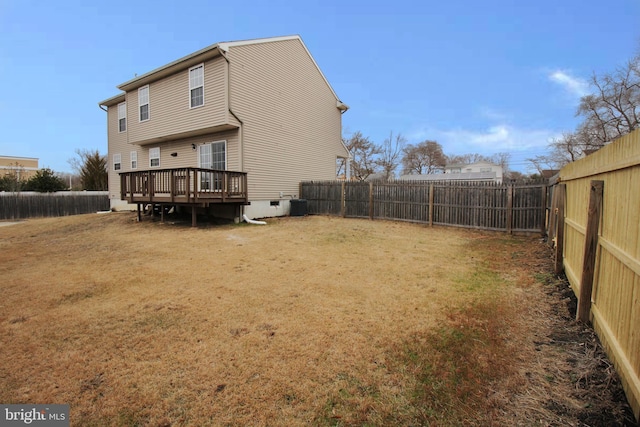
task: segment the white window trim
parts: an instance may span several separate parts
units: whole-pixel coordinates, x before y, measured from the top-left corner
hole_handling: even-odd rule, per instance
[[[218,140],[216,141],[212,141],[201,144],[199,145],[210,145],[218,143],[224,143],[225,151],[225,161],[224,170],[229,170],[227,169],[228,165],[228,147],[227,140]],[[198,158],[198,168],[202,168],[200,154],[200,149],[196,150],[196,154]]]
[[[137,151],[131,151],[130,154],[130,163],[131,169],[137,169],[137,161],[138,163],[137,155]],[[135,162],[135,167],[134,164],[134,160]]]
[[[149,85],[146,85],[138,89],[138,112],[139,122],[145,122],[149,120],[150,120],[150,94]],[[140,110],[143,105],[147,105],[147,112],[148,118],[143,120],[141,118],[141,112]],[[146,89],[147,98],[147,102],[145,104],[141,104],[141,91],[143,90]]]
[[[116,171],[121,171],[122,169],[122,167],[121,154],[119,153],[115,154],[113,154],[113,170]],[[119,168],[116,168],[116,164],[119,165]]]
[[[159,168],[161,164],[160,159],[160,147],[151,147],[153,148],[149,148],[149,167],[158,168]],[[158,160],[158,164],[157,166],[153,166],[151,163],[152,159],[156,159],[157,158]],[[157,150],[157,157],[152,157],[152,152],[155,150]]]
[[[118,129],[118,133],[122,133],[126,132],[127,128],[127,115],[126,100],[125,102],[119,103],[117,107],[117,115],[118,119],[117,122]],[[120,122],[121,118],[125,120],[125,128],[124,130],[120,130]],[[121,106],[123,106],[122,110],[124,113],[122,118],[121,116]]]
[[[189,109],[193,109],[203,107],[205,104],[205,94],[204,87],[205,73],[204,62],[189,68],[187,79],[189,80],[189,86],[188,97]],[[203,88],[202,92],[202,97],[203,101],[201,105],[195,106],[191,106],[191,91],[199,87]],[[201,67],[202,67],[202,85],[198,86],[192,87],[191,82],[191,71]]]

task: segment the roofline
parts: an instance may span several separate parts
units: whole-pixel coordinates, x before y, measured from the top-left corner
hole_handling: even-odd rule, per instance
[[[23,157],[16,156],[12,156],[0,155],[0,158],[4,158],[20,160],[39,160],[39,158]]]
[[[224,42],[219,43],[220,48],[226,52],[232,47],[242,46],[272,42],[295,40],[299,40],[311,60],[334,96],[336,100],[342,103],[327,79],[303,41],[300,35],[294,35],[266,38],[245,40],[244,41]],[[343,104],[345,107],[344,112],[349,107]]]
[[[216,43],[220,48],[226,52],[228,51],[230,47],[234,47],[272,42],[274,42],[301,39],[299,35],[290,35],[286,36],[280,36],[265,38],[251,39],[235,41],[223,42]]]
[[[471,166],[479,164],[488,164],[494,166],[501,166],[500,164],[496,164],[492,162],[488,161],[476,161],[478,162],[468,163],[454,163],[445,165],[445,168],[456,167],[460,167]]]
[[[303,41],[299,35],[289,35],[287,36],[281,36],[235,41],[221,42],[208,46],[193,53],[178,59],[144,74],[136,77],[117,86],[117,88],[123,91],[127,91],[151,82],[205,60],[210,59],[222,54],[222,52],[228,52],[230,48],[249,45],[292,40],[299,40],[306,52],[330,90],[337,101],[346,107],[344,111],[349,107],[342,103],[323,73]],[[109,101],[113,102],[111,98],[104,101],[99,105],[107,105],[103,103]]]
[[[99,106],[109,106],[125,101],[125,94],[124,92],[104,100],[98,103]]]
[[[226,52],[231,47],[238,46],[293,39],[299,36],[284,36],[277,37],[215,43],[160,67],[136,77],[117,86],[121,90],[125,91],[133,89],[137,86],[141,86],[151,81],[156,80],[155,75],[160,73],[165,74],[169,74],[180,69],[186,68],[192,62],[195,64],[220,55],[222,51]],[[169,71],[166,73],[161,73],[164,71]]]
[[[214,44],[197,51],[184,57],[180,58],[165,65],[143,74],[121,84],[117,88],[125,92],[140,87],[193,65],[197,64],[216,57],[223,54],[218,44]]]

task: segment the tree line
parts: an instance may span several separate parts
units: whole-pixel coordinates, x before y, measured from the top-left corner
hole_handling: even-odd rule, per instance
[[[78,149],[76,153],[77,157],[68,161],[76,174],[58,173],[49,168],[42,168],[36,171],[34,175],[25,180],[24,167],[17,162],[9,172],[0,178],[0,191],[17,192],[21,191],[52,192],[70,190],[104,191],[108,189],[107,157],[96,150]]]
[[[589,82],[593,92],[581,98],[575,114],[583,119],[574,131],[564,133],[561,137],[554,140],[549,144],[549,153],[528,159],[538,171],[545,169],[560,169],[565,165],[581,158],[601,148],[615,139],[631,132],[638,128],[640,123],[640,52],[623,66],[616,69],[612,72],[599,75],[593,74]]]
[[[350,135],[343,137],[343,142],[351,155],[351,178],[362,181],[373,178],[387,181],[397,178],[398,174],[405,175],[439,174],[444,172],[446,165],[457,164],[470,164],[483,161],[502,166],[504,177],[515,179],[523,178],[521,173],[509,170],[510,153],[499,153],[492,156],[487,156],[476,153],[457,155],[445,155],[442,145],[436,141],[427,139],[416,144],[408,144],[406,138],[400,133],[396,134],[392,132],[381,144],[377,144],[368,137],[363,135],[359,130]],[[338,176],[346,176],[346,159],[338,165]]]

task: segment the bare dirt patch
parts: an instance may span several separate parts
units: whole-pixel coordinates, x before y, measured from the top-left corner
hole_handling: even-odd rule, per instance
[[[0,342],[0,403],[70,403],[72,425],[632,425],[614,373],[598,349],[597,340],[569,318],[562,284],[548,274],[548,254],[539,239],[385,222],[315,217],[270,220],[267,226],[225,225],[189,227],[146,221],[138,224],[130,213],[35,220],[0,230]]]

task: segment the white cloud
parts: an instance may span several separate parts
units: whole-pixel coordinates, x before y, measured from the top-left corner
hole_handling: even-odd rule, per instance
[[[572,95],[577,97],[581,97],[589,94],[589,85],[587,81],[578,77],[572,76],[569,72],[561,70],[556,70],[549,73],[548,78],[553,82],[560,85],[568,92]]]
[[[485,129],[478,130],[462,129],[422,129],[408,134],[409,141],[419,141],[425,138],[434,139],[442,145],[447,153],[458,154],[477,152],[481,154],[491,154],[499,152],[540,151],[546,150],[549,143],[554,138],[559,137],[558,132],[542,129],[526,129],[502,123],[493,125]]]

